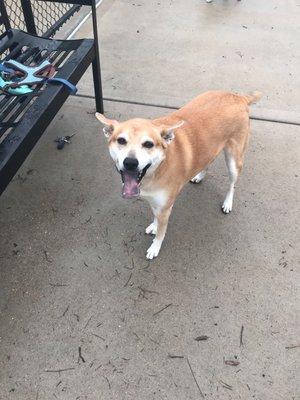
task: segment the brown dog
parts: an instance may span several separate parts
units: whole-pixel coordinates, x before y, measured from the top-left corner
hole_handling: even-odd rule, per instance
[[[147,253],[147,258],[152,259],[158,255],[165,236],[169,217],[175,200],[185,183],[189,181],[199,183],[205,175],[207,167],[223,149],[229,174],[230,187],[222,206],[223,212],[227,214],[232,210],[233,197],[235,184],[243,165],[244,155],[249,137],[249,110],[248,105],[260,99],[262,93],[256,92],[245,96],[225,92],[213,91],[202,94],[177,111],[163,117],[154,120],[142,119],[133,119],[123,122],[108,119],[101,114],[96,113],[96,118],[105,125],[103,129],[109,143],[109,150],[123,181],[123,197],[130,198],[140,195],[148,200],[154,215],[154,221],[146,228],[146,233],[156,235]]]

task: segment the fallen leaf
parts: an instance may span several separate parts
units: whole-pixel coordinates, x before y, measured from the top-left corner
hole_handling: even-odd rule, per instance
[[[233,366],[237,366],[241,363],[240,362],[233,360],[226,360],[223,362],[227,365]]]

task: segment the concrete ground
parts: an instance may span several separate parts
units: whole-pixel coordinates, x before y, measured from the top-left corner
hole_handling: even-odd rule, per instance
[[[239,181],[232,215],[224,216],[219,209],[228,185],[223,158],[216,159],[202,185],[187,185],[175,205],[166,239],[159,258],[151,262],[146,261],[145,254],[151,239],[143,233],[151,218],[148,206],[142,201],[123,201],[120,195],[120,179],[112,165],[99,124],[93,117],[94,101],[88,98],[70,98],[0,199],[1,242],[0,299],[0,400],[48,399],[79,400],[194,400],[204,398],[211,400],[297,400],[300,390],[296,377],[299,364],[299,315],[297,262],[299,258],[299,126],[252,120],[252,136],[243,173]],[[294,2],[254,2],[216,1],[210,5],[200,1],[137,2],[103,1],[99,8],[105,96],[150,103],[178,105],[202,90],[220,88],[244,91],[258,89],[269,93],[255,113],[268,112],[271,117],[283,112],[288,116],[298,116],[296,85],[297,76],[289,77],[285,66],[278,61],[274,43],[284,42],[282,59],[286,58],[292,37],[296,44]],[[168,109],[108,101],[105,105],[107,115],[121,120],[136,116],[154,117],[166,113]],[[228,39],[228,54],[237,45],[232,43],[233,37],[249,54],[243,66],[228,57],[219,62],[219,50]],[[268,61],[263,75],[262,52],[263,44],[249,28],[252,20],[253,30],[267,33],[273,17],[280,25],[277,31],[274,27],[267,51]],[[56,151],[54,140],[58,135],[74,134],[73,142],[62,151]],[[197,73],[198,46],[208,68],[207,79]],[[93,95],[88,72],[80,84],[82,94]],[[138,19],[149,35],[133,36]],[[299,69],[299,60],[289,58],[290,72]],[[89,21],[80,32],[83,36],[90,28]],[[127,59],[115,61],[122,50]],[[259,13],[266,15],[264,22],[258,23]],[[248,26],[236,34],[238,24]],[[206,47],[202,47],[201,37],[205,38]],[[189,45],[193,51],[186,57]],[[299,54],[299,44],[293,54]]]
[[[260,89],[265,94],[259,105],[253,109],[256,114],[273,111],[272,115],[275,119],[279,114],[290,112],[290,120],[295,118],[293,113],[297,112],[300,124],[299,94],[300,80],[299,72],[300,48],[298,39],[300,12],[299,2],[292,0],[245,1],[229,0],[215,0],[210,5],[203,0],[170,0],[166,1],[132,0],[104,0],[98,10],[100,42],[102,61],[104,92],[106,97],[175,106],[180,106],[203,91],[217,89],[244,92]],[[90,70],[79,86],[81,92],[89,96],[93,89]],[[86,23],[77,36],[81,37],[92,36],[92,26]]]

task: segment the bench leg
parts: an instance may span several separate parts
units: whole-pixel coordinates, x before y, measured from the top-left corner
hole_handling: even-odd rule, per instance
[[[92,63],[93,75],[94,86],[96,105],[96,111],[104,114],[103,98],[101,78],[101,72],[100,61],[99,50],[98,29],[97,18],[96,1],[91,1],[92,14],[92,18],[94,38],[94,47],[95,55]]]
[[[94,87],[95,95],[96,107],[96,111],[102,113],[104,112],[103,99],[102,87],[101,78],[101,74],[100,61],[98,57],[96,56],[93,61],[92,64],[93,75]]]

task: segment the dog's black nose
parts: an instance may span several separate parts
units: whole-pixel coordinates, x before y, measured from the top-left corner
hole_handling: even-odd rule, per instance
[[[126,157],[123,162],[124,166],[126,170],[133,171],[137,169],[138,165],[138,160],[136,158]]]

